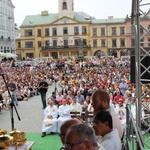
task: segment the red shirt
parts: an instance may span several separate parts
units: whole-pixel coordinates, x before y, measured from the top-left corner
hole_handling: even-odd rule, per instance
[[[113,101],[118,104],[118,102],[121,98],[124,102],[124,96],[120,95],[117,95],[115,96]]]

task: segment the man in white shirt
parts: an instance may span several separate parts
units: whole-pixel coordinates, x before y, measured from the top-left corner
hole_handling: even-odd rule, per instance
[[[70,104],[71,110],[71,112],[80,112],[81,114],[82,110],[82,105],[81,107],[80,103],[78,103],[75,96],[72,96],[72,103]]]
[[[94,109],[94,113],[98,112],[100,110],[104,110],[109,111],[110,115],[111,114],[113,122],[113,128],[116,128],[118,131],[120,139],[122,139],[123,133],[123,128],[119,119],[119,118],[114,109],[113,106],[110,106],[110,98],[107,92],[102,90],[98,90],[94,92],[92,96],[92,105]]]
[[[101,110],[97,112],[94,117],[93,125],[94,131],[95,129],[95,134],[98,136],[102,136],[101,140],[97,142],[99,142],[106,150],[121,150],[122,148],[121,142],[117,129],[113,129],[113,123],[111,114],[107,111]]]
[[[92,128],[85,124],[77,124],[73,125],[68,129],[66,134],[65,137],[65,145],[64,143],[65,150],[70,150],[68,149],[72,150],[74,149],[75,150],[105,150],[102,145],[98,144],[96,140],[95,134]]]
[[[116,104],[116,111],[118,115],[124,129],[125,129],[126,125],[126,105],[121,98],[118,102],[118,104]]]
[[[59,104],[59,101],[63,99],[62,91],[60,89],[58,92],[58,95],[56,95],[56,100]]]
[[[69,105],[67,104],[66,103],[66,99],[63,99],[62,101],[62,105],[59,106],[58,111],[59,116],[58,121],[58,133],[60,133],[60,127],[63,121],[64,122],[66,120],[70,119],[71,118],[70,111],[71,110]]]
[[[46,136],[46,133],[56,133],[57,131],[57,122],[58,112],[57,108],[54,104],[53,100],[49,99],[48,102],[49,105],[48,105],[44,111],[44,119],[42,125],[42,137]]]

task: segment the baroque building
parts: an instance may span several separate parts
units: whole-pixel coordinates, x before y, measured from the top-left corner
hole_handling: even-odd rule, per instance
[[[15,42],[15,37],[16,33],[15,29],[14,14],[14,7],[15,9],[14,5],[13,5],[11,0],[0,0],[0,52],[4,52],[5,53],[7,52],[12,53],[16,53]]]
[[[80,51],[79,52],[79,48],[83,50],[83,55],[88,56],[112,56],[120,58],[122,56],[129,56],[131,52],[134,48],[133,44],[135,35],[132,31],[134,27],[132,27],[130,18],[128,16],[124,18],[113,18],[113,16],[110,16],[106,19],[96,19],[87,14],[83,12],[74,12],[74,0],[58,0],[58,13],[48,13],[48,11],[43,11],[38,15],[32,15],[26,16],[20,28],[20,38],[16,40],[16,47],[18,56],[22,59],[30,58],[43,57],[48,57],[61,58],[65,56],[78,56]],[[145,18],[144,24],[149,28],[149,20]],[[145,39],[149,41],[149,38]]]

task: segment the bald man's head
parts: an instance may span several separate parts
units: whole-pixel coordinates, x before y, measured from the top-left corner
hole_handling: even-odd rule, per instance
[[[73,125],[78,124],[82,124],[84,123],[80,120],[76,119],[70,119],[65,121],[64,121],[61,126],[60,129],[60,137],[63,144],[64,144],[65,140],[64,142],[65,138],[65,135],[67,131],[67,129]]]

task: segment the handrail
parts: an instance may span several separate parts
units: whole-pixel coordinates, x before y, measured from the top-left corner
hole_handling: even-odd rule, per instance
[[[130,143],[132,136],[131,138],[131,134],[134,130],[135,134],[134,138],[136,139],[137,145],[140,149],[140,150],[144,150],[144,144],[143,137],[139,128],[136,127],[136,123],[135,122],[131,111],[130,108],[129,104],[127,104],[126,107],[126,113],[127,111],[126,115],[127,125],[126,130],[127,128],[127,134],[126,138],[127,142],[126,141],[127,146],[126,144],[128,150],[130,150]]]

